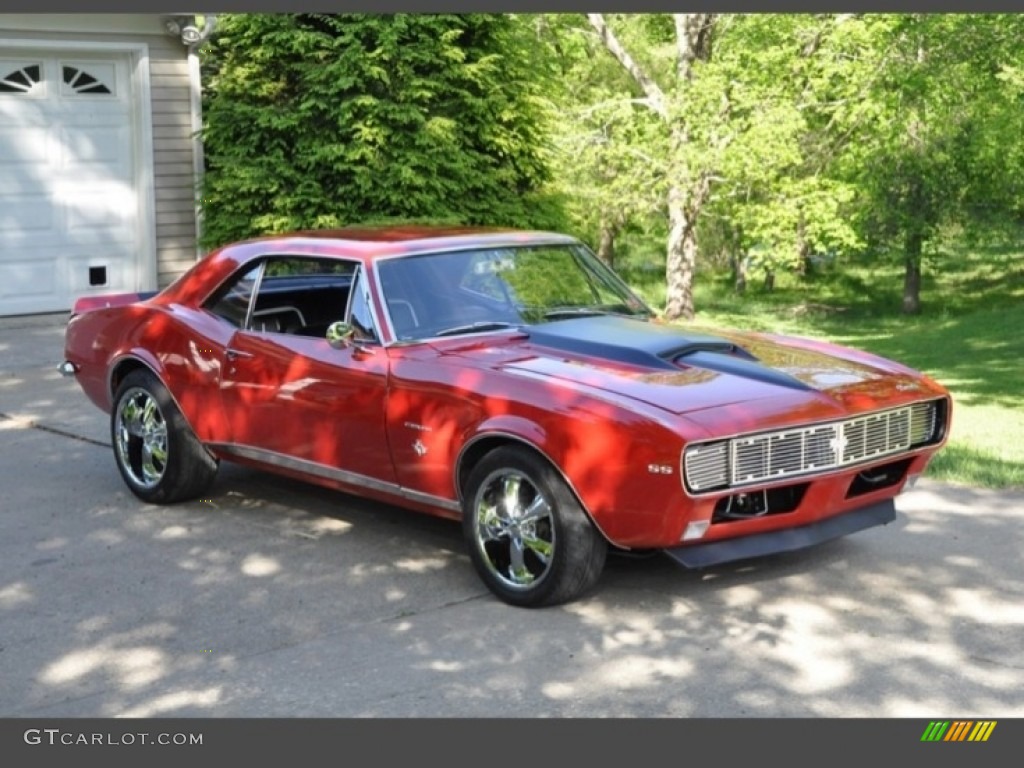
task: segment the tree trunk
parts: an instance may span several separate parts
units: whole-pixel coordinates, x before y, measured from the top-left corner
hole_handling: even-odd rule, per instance
[[[801,209],[799,218],[797,236],[797,266],[796,270],[799,277],[804,278],[808,276],[812,270],[809,258],[810,254],[810,245],[806,238],[806,228],[805,215]]]
[[[682,318],[691,320],[695,314],[693,298],[693,288],[697,249],[695,218],[687,210],[684,191],[679,185],[674,184],[669,188],[668,199],[669,229],[667,248],[666,271],[667,288],[665,318],[671,320]]]
[[[921,279],[921,261],[923,242],[923,237],[920,232],[914,232],[907,235],[905,253],[905,272],[902,305],[902,313],[907,314],[918,314],[921,309],[920,293]]]
[[[608,26],[602,14],[587,14],[587,18],[608,50],[629,74],[645,96],[644,103],[668,125],[670,137],[669,162],[677,167],[668,173],[671,183],[668,196],[669,232],[667,247],[666,272],[667,289],[665,317],[670,320],[680,318],[690,319],[694,316],[693,287],[697,250],[696,220],[709,193],[711,180],[708,173],[679,173],[689,138],[684,109],[680,117],[671,116],[666,94],[646,70],[637,63]],[[708,61],[711,57],[713,26],[716,14],[674,14],[677,52],[676,85],[690,82],[693,77],[693,67],[696,61]],[[686,187],[681,180],[687,180],[690,185]]]
[[[744,253],[737,253],[733,248],[730,257],[734,281],[734,289],[737,294],[744,294],[747,286],[748,256]]]
[[[603,219],[600,225],[600,229],[598,249],[596,255],[606,264],[610,267],[614,268],[615,253],[615,240],[618,232],[618,228],[614,222],[607,219]]]

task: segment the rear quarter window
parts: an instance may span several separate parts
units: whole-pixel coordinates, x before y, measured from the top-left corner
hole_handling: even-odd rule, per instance
[[[253,294],[258,278],[261,265],[257,265],[230,279],[204,303],[203,307],[211,313],[220,317],[240,329],[245,323]]]

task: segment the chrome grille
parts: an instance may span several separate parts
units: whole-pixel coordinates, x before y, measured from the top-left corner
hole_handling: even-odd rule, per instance
[[[833,469],[903,452],[935,438],[939,407],[936,400],[837,422],[737,437],[730,440],[689,446],[684,453],[685,479],[690,490],[698,492],[726,486],[740,486]]]
[[[685,452],[685,470],[687,481],[694,490],[699,490],[717,487],[728,483],[726,454],[728,443],[723,442],[697,446]]]
[[[910,439],[911,444],[916,444],[926,442],[934,437],[936,429],[937,409],[934,402],[925,402],[911,406]]]
[[[909,408],[864,417],[837,425],[843,452],[842,464],[857,462],[909,448],[909,429],[911,412]]]

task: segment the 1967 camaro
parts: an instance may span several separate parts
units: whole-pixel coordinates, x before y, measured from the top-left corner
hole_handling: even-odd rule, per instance
[[[395,227],[298,233],[234,244],[212,252],[161,293],[95,296],[78,300],[67,329],[64,373],[75,376],[89,398],[109,414],[115,461],[130,491],[147,502],[172,503],[196,497],[211,485],[220,460],[235,461],[461,521],[472,560],[486,586],[508,603],[535,607],[572,600],[597,582],[609,549],[665,553],[687,567],[702,567],[800,548],[894,520],[894,497],[913,483],[946,438],[952,406],[947,392],[934,381],[895,362],[817,341],[751,333],[700,333],[658,321],[651,310],[581,242],[559,233]]]

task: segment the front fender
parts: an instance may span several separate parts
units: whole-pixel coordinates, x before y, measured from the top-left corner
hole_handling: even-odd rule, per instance
[[[553,465],[577,497],[594,524],[611,543],[622,548],[644,547],[654,537],[676,536],[680,518],[680,505],[686,502],[682,490],[679,464],[683,441],[679,435],[662,425],[624,411],[573,417],[562,414],[542,413],[536,421],[517,415],[503,414],[486,419],[468,436],[456,460],[456,487],[461,489],[469,468],[491,448],[506,442],[518,442],[536,451]]]

